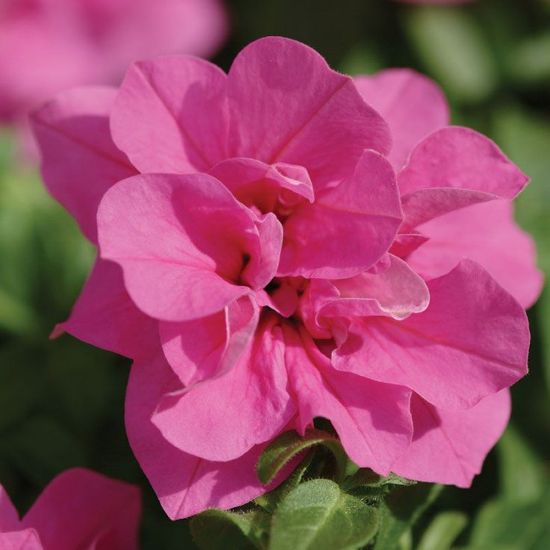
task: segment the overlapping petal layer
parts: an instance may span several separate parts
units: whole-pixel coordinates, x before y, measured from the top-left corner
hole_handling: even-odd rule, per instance
[[[286,429],[306,430],[320,416],[330,420],[352,460],[383,474],[393,471],[418,479],[468,485],[507,421],[506,389],[526,373],[529,332],[524,310],[507,291],[526,305],[533,302],[541,286],[531,243],[511,222],[510,201],[527,183],[526,177],[490,140],[467,128],[447,127],[448,109],[440,90],[426,78],[406,70],[390,70],[374,77],[352,80],[331,70],[316,52],[292,40],[272,37],[257,41],[240,52],[227,76],[208,62],[189,57],[166,57],[133,65],[113,102],[112,92],[68,94],[35,115],[49,188],[77,218],[91,239],[95,239],[95,210],[100,258],[70,318],[58,329],[134,359],[126,401],[126,425],[132,449],[171,518],[186,517],[210,506],[235,507],[268,490],[256,480],[254,466],[264,445]],[[94,164],[84,190],[74,182],[77,162]],[[74,153],[75,163],[63,168],[63,146]],[[124,159],[124,171],[113,170],[111,156]],[[87,129],[93,127],[100,149],[92,148]]]

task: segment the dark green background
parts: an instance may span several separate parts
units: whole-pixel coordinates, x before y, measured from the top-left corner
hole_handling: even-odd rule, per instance
[[[23,513],[51,478],[70,466],[83,465],[142,486],[144,501],[143,548],[193,548],[186,521],[170,522],[164,515],[128,447],[123,428],[123,401],[129,362],[66,337],[51,342],[47,337],[55,323],[66,318],[93,257],[93,250],[83,241],[70,217],[46,195],[33,169],[16,164],[13,138],[6,129],[0,136],[0,480]],[[517,215],[522,226],[531,231],[537,240],[540,267],[550,274],[550,4],[544,0],[487,0],[456,8],[417,7],[384,0],[235,0],[230,3],[233,21],[233,34],[215,60],[226,70],[241,47],[259,36],[274,34],[296,38],[318,49],[335,68],[351,73],[372,72],[388,66],[412,66],[438,80],[451,100],[453,122],[473,127],[494,138],[534,181],[518,200]],[[470,548],[521,550],[550,548],[549,458],[550,454],[550,296],[548,292],[530,312],[533,339],[530,362],[531,373],[513,388],[513,418],[508,432],[486,461],[484,470],[469,491],[447,488],[427,518],[417,528],[415,542],[430,518],[444,510],[458,510],[467,514],[470,522],[457,543]]]

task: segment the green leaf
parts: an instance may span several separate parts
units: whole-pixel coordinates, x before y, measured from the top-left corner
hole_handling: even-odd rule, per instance
[[[382,502],[380,507],[381,523],[374,550],[393,550],[398,547],[399,541],[403,534],[414,525],[419,518],[436,499],[442,490],[442,486],[423,483],[419,483],[415,485],[400,487],[391,492]]]
[[[289,477],[279,487],[256,498],[254,502],[259,506],[272,513],[280,501],[293,489],[301,482],[306,472],[312,461],[313,453],[308,453],[305,459],[300,463]]]
[[[546,32],[539,35],[533,36],[519,44],[509,59],[509,69],[511,73],[516,79],[530,83],[537,83],[550,80],[550,32]]]
[[[503,498],[517,504],[531,502],[539,498],[544,490],[544,482],[545,478],[541,463],[518,432],[510,425],[499,442],[497,448],[499,453],[500,463],[501,493]]]
[[[468,548],[505,548],[509,550],[545,550],[550,547],[550,492],[546,486],[543,496],[537,501],[527,504],[519,504],[504,500],[491,501],[484,505],[477,517],[472,531],[471,544]]]
[[[376,509],[368,506],[356,498],[343,492],[336,483],[325,479],[316,479],[301,484],[293,490],[282,500],[273,517],[270,550],[351,550],[363,547],[373,538],[378,528],[378,515]]]
[[[300,454],[316,446],[321,445],[330,450],[334,456],[336,464],[336,478],[339,480],[343,478],[345,474],[348,459],[340,443],[336,437],[329,433],[316,429],[312,429],[307,431],[303,438],[293,431],[286,432],[273,441],[264,451],[261,456],[257,465],[257,473],[261,482],[265,484],[272,482],[285,466]]]
[[[203,512],[191,520],[191,531],[194,541],[200,549],[209,550],[224,550],[229,548],[239,550],[246,550],[264,547],[269,527],[269,516],[260,510],[241,513],[212,509]]]
[[[454,541],[467,525],[468,519],[466,515],[460,512],[450,511],[437,515],[423,534],[416,550],[450,550]]]
[[[416,50],[426,67],[451,95],[459,101],[470,102],[478,102],[485,99],[492,94],[496,87],[497,81],[496,63],[488,46],[483,38],[476,22],[470,14],[459,8],[428,6],[407,10],[406,29]]]

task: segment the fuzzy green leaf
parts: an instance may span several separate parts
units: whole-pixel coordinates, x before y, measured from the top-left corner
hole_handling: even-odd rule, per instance
[[[342,479],[345,474],[347,462],[347,457],[340,443],[337,438],[329,433],[316,429],[312,429],[307,431],[304,437],[299,436],[296,432],[292,431],[284,433],[272,442],[264,451],[261,456],[257,465],[257,473],[259,478],[262,483],[267,484],[274,480],[284,467],[291,461],[301,454],[315,446],[322,445],[331,451],[334,456],[336,464],[336,475],[337,479]]]
[[[325,479],[316,479],[301,484],[293,490],[282,500],[273,517],[270,550],[349,550],[361,548],[373,538],[378,528],[378,515],[376,509],[368,506],[356,498],[343,492],[336,483]]]

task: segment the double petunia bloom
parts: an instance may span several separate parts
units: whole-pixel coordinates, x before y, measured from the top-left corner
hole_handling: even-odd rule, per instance
[[[237,507],[267,490],[256,478],[255,464],[264,446],[283,431],[305,431],[317,416],[330,419],[352,461],[384,475],[391,471],[408,478],[468,486],[507,423],[510,407],[508,388],[527,372],[529,329],[524,309],[535,301],[541,286],[531,241],[513,222],[511,201],[528,181],[491,141],[470,129],[449,126],[446,101],[434,83],[409,70],[391,70],[355,80],[331,70],[315,51],[290,39],[264,38],[248,46],[237,57],[227,75],[208,62],[188,56],[165,57],[132,65],[120,89],[84,88],[66,92],[34,114],[33,126],[42,154],[43,175],[50,192],[72,213],[86,236],[99,247],[98,259],[69,319],[55,330],[134,359],[126,398],[126,426],[132,448],[170,518],[183,518],[209,507]]]

